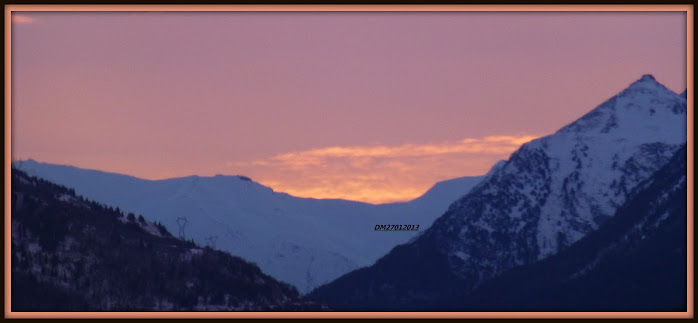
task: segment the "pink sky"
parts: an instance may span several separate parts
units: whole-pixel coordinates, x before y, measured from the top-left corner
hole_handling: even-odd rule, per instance
[[[686,88],[686,14],[679,12],[570,13],[398,12],[143,12],[139,13],[93,12],[14,12],[12,30],[12,156],[157,179],[192,175],[239,174],[292,195],[322,198],[343,198],[376,203],[414,199],[439,180],[485,173],[498,159],[506,159],[522,142],[551,133],[584,114],[647,73],[678,93]]]

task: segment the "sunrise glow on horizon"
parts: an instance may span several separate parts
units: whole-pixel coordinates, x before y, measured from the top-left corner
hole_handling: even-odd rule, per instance
[[[150,180],[189,176],[244,175],[277,191],[301,197],[346,199],[374,203],[405,201],[418,197],[437,182],[457,177],[482,175],[524,143],[557,131],[648,73],[677,94],[686,88],[686,14],[677,12],[165,12],[15,12],[12,17],[12,160],[27,159],[125,174]]]

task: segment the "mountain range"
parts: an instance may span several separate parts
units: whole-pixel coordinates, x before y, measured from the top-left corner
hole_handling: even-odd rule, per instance
[[[72,188],[73,197],[58,195],[57,199],[88,199],[119,208],[110,212],[142,214],[142,229],[156,235],[160,230],[175,232],[191,244],[209,245],[207,253],[219,249],[256,264],[266,274],[296,287],[306,298],[293,294],[271,301],[254,300],[267,306],[312,300],[309,304],[326,304],[330,309],[353,311],[644,311],[681,311],[686,309],[687,93],[676,94],[656,81],[651,75],[644,75],[630,86],[556,132],[524,144],[505,161],[498,162],[485,176],[460,178],[439,183],[421,197],[408,202],[377,205],[341,200],[319,200],[294,197],[261,185],[244,176],[189,177],[152,181],[123,175],[30,161],[12,163],[20,171]],[[379,224],[419,224],[420,231],[385,232],[372,230]],[[25,253],[36,248],[24,243]]]
[[[480,181],[484,176],[458,178],[438,183],[420,197],[408,202],[375,205],[345,200],[322,200],[296,197],[274,191],[243,176],[186,177],[152,181],[124,175],[26,160],[12,164],[27,173],[73,189],[77,194],[106,205],[117,207],[124,211],[143,215],[147,220],[160,222],[171,232],[180,234],[179,222],[185,222],[182,236],[203,245],[208,245],[256,263],[263,271],[282,281],[289,283],[305,293],[350,271],[371,264],[393,247],[414,237],[420,231],[383,232],[373,231],[377,224],[402,224],[419,225],[420,230],[424,230],[447,209],[448,205]]]
[[[432,226],[411,242],[397,246],[373,265],[357,270],[313,291],[309,296],[339,310],[445,310],[477,308],[478,289],[507,271],[536,263],[566,250],[586,236],[602,229],[637,197],[635,190],[669,162],[686,143],[686,98],[667,89],[649,75],[645,76],[580,118],[551,135],[534,140],[521,146],[505,163],[450,206],[447,212],[437,219]],[[509,294],[509,285],[500,285],[498,293]],[[628,229],[614,231],[614,240]],[[519,287],[526,283],[526,276],[519,276]],[[676,259],[685,259],[685,254],[678,253]],[[539,306],[548,310],[555,310],[551,302],[549,307]],[[685,153],[676,158],[686,158]],[[649,213],[645,217],[655,216]]]

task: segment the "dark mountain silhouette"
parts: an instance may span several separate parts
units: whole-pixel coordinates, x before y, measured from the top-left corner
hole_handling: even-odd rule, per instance
[[[75,195],[73,190],[28,175],[12,168],[12,185],[11,306],[13,311],[235,311],[322,310],[322,307],[301,299],[296,289],[265,274],[255,265],[242,259],[208,247],[203,248],[190,241],[175,239],[161,224],[147,222],[142,216],[126,215],[119,210],[92,202]]]

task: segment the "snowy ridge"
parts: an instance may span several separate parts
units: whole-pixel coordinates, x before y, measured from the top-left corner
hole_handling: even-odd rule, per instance
[[[456,273],[472,282],[472,286],[509,268],[539,260],[556,253],[583,237],[613,215],[619,205],[625,202],[630,191],[669,161],[676,150],[686,142],[686,99],[658,83],[650,75],[645,75],[626,89],[587,114],[554,134],[531,141],[515,152],[504,166],[449,208],[449,212],[437,220],[425,236],[439,243]]]
[[[30,160],[12,163],[16,167],[28,173],[74,189],[76,193],[95,201],[120,208],[124,212],[142,214],[147,220],[160,222],[175,236],[179,236],[178,218],[183,217],[188,221],[184,228],[184,236],[203,246],[209,245],[256,263],[265,273],[295,286],[303,293],[357,268],[370,265],[396,245],[406,242],[419,232],[374,232],[374,226],[378,224],[419,224],[421,233],[427,229],[437,217],[445,212],[449,204],[469,191],[482,177],[465,177],[438,184],[424,196],[409,202],[378,205],[341,200],[323,200],[300,198],[277,192],[241,176],[186,177],[155,181],[68,166],[54,165]]]

